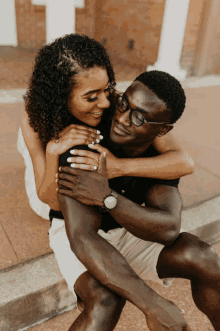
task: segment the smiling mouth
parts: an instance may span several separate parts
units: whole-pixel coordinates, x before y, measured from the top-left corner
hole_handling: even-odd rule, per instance
[[[125,129],[124,129],[122,125],[118,123],[116,125],[116,123],[114,120],[113,131],[117,134],[123,136],[130,135],[130,133]]]
[[[103,113],[103,111],[99,111],[101,112],[91,113],[92,116],[97,117],[101,117]]]

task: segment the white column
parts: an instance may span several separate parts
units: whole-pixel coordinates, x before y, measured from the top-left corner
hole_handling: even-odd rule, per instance
[[[84,0],[31,0],[34,5],[46,5],[46,43],[48,43],[59,37],[63,36],[65,34],[75,33],[75,8],[84,8]]]
[[[68,34],[76,32],[75,31],[75,11],[74,0],[47,0],[46,13],[46,43],[48,43],[59,37],[63,36],[64,34]]]
[[[3,1],[1,0],[0,3],[0,45],[7,46],[14,46],[16,47],[18,45],[17,38],[16,13],[15,15],[15,0],[11,0]]]
[[[182,49],[183,42],[185,33],[185,29],[187,18],[189,4],[190,0],[166,0],[162,27],[160,39],[159,49],[157,61],[153,66],[148,66],[146,71],[155,70],[159,70],[168,72],[179,80],[184,80],[186,76],[186,71],[180,68],[180,61]]]

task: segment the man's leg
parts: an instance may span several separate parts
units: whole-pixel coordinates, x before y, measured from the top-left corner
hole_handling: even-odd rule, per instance
[[[74,289],[77,295],[78,300],[80,300],[79,304],[81,313],[78,317],[74,322],[69,331],[82,331],[113,331],[120,317],[123,308],[125,304],[126,300],[122,298],[106,288],[95,279],[89,272],[85,272],[78,278],[75,284]]]
[[[82,204],[66,196],[58,194],[59,202],[65,221],[66,230],[72,251],[93,276],[102,284],[112,291],[130,301],[136,306],[142,310],[146,317],[148,326],[150,330],[170,330],[174,331],[187,330],[186,323],[179,309],[172,303],[166,300],[160,296],[147,285],[134,271],[129,265],[124,257],[116,249],[100,236],[96,233],[100,227],[100,218],[94,208]]]
[[[216,330],[220,331],[220,261],[217,254],[214,251],[211,246],[201,240],[197,237],[189,233],[183,232],[178,237],[176,241],[169,247],[165,247],[160,253],[157,265],[157,271],[160,278],[168,278],[172,277],[177,278],[185,278],[191,280],[191,285],[193,298],[196,305],[209,319]]]

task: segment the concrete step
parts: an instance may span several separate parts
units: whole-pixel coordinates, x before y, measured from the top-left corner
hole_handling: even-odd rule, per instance
[[[56,262],[54,254],[49,254],[14,267],[1,271],[0,276],[0,289],[1,293],[0,304],[0,331],[10,331],[25,330],[36,323],[40,323],[64,312],[75,308],[76,303],[72,294],[68,289],[66,283],[63,279]]]
[[[0,331],[10,331],[25,330],[36,324],[41,323],[76,307],[76,303],[72,294],[68,289],[66,284],[62,277],[55,259],[54,254],[48,254],[27,262],[1,271],[0,274],[0,289],[1,293],[0,304]],[[217,197],[187,210],[183,210],[182,217],[182,227],[187,231],[199,236],[205,241],[211,244],[217,243],[220,239],[220,197]]]

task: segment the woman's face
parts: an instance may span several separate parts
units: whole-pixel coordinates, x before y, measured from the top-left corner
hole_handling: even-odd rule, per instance
[[[69,110],[71,114],[81,121],[91,126],[96,126],[100,123],[104,110],[110,106],[110,103],[108,99],[109,93],[109,78],[105,69],[99,67],[95,67],[90,69],[82,71],[76,78],[76,85],[73,90],[71,96],[69,103]]]

